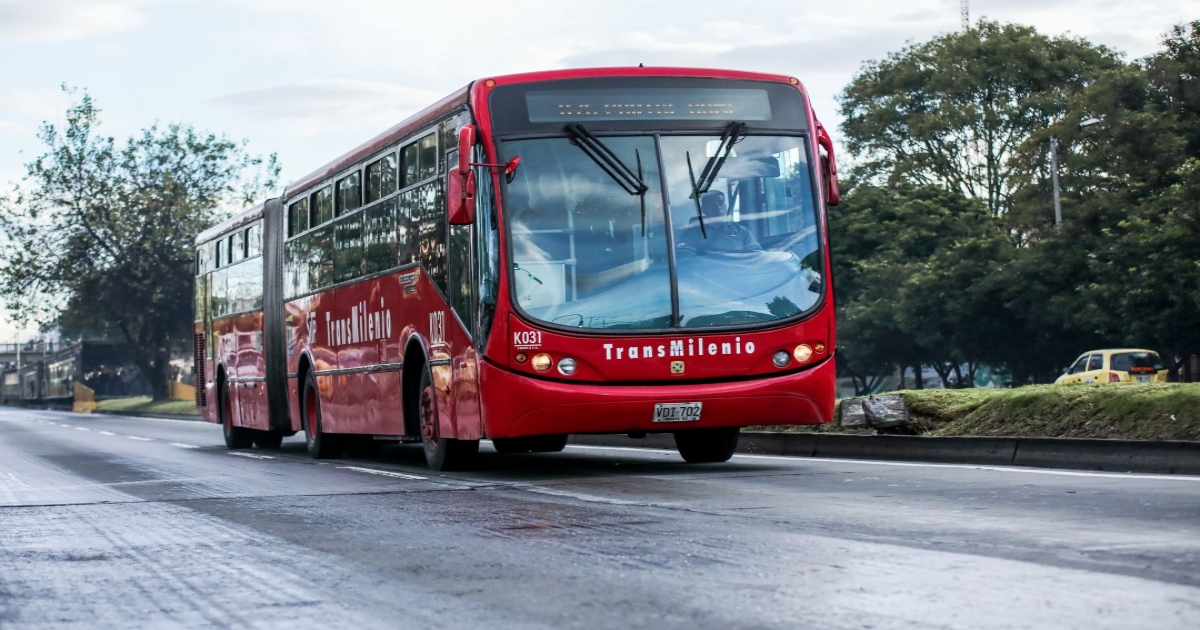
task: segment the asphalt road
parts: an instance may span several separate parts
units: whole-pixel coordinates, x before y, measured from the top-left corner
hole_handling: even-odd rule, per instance
[[[294,437],[280,451],[226,451],[218,427],[201,423],[0,409],[0,629],[57,627],[510,628],[1183,628],[1200,628],[1200,477],[743,456],[721,465],[688,466],[673,453],[571,446],[562,454],[499,456],[485,446],[478,471],[441,475],[425,469],[419,447],[388,447],[379,457],[314,462]]]

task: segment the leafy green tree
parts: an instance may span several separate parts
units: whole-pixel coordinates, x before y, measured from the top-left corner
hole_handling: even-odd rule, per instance
[[[1021,183],[1014,158],[1035,130],[1047,127],[1066,113],[1072,98],[1105,73],[1123,66],[1119,54],[1081,39],[1044,37],[1031,27],[985,21],[966,33],[951,33],[911,46],[880,60],[868,62],[839,96],[845,121],[841,128],[851,153],[862,161],[862,172],[878,180],[942,186],[983,201],[995,215],[1007,210],[1013,190]]]
[[[241,206],[274,187],[279,170],[273,154],[267,161],[246,154],[245,145],[211,134],[201,134],[187,126],[150,127],[121,145],[98,133],[100,111],[86,92],[67,112],[65,129],[45,122],[39,135],[47,151],[27,165],[27,174],[8,196],[0,197],[0,220],[11,244],[0,253],[0,294],[20,319],[45,322],[57,319],[69,328],[97,331],[126,343],[157,398],[168,397],[170,353],[189,346],[193,304],[193,237],[226,213],[221,209]]]

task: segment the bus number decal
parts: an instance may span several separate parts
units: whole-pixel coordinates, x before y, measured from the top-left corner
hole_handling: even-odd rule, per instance
[[[520,350],[527,350],[540,348],[542,341],[542,333],[539,331],[518,331],[513,333],[513,343],[516,348]]]
[[[445,344],[445,311],[435,311],[430,314],[430,332],[429,336],[431,344]]]

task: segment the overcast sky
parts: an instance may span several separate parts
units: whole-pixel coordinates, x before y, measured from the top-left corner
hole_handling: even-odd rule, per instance
[[[59,122],[69,101],[58,87],[63,83],[88,90],[102,110],[103,132],[123,138],[151,124],[179,122],[249,140],[252,153],[278,152],[285,182],[294,180],[474,78],[552,68],[646,64],[719,67],[780,73],[798,77],[810,89],[817,115],[833,128],[839,123],[834,97],[863,62],[960,26],[959,0],[845,0],[826,2],[731,0],[569,2],[533,0],[431,2],[350,0],[320,2],[313,0],[0,0],[0,183],[6,187],[24,173],[22,165],[41,151],[35,133],[41,120]],[[1125,52],[1131,60],[1154,52],[1162,35],[1175,23],[1200,18],[1200,0],[971,0],[971,17],[1033,25],[1045,34],[1074,34]],[[0,342],[12,339],[13,327],[0,323]]]

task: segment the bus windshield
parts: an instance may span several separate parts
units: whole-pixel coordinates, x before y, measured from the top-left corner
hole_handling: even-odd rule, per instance
[[[722,149],[720,135],[600,137],[602,144],[639,176],[646,189],[642,195],[617,180],[569,138],[547,138],[504,142],[504,160],[520,154],[521,167],[505,192],[505,217],[512,249],[513,298],[529,317],[560,326],[595,329],[660,329],[752,325],[790,318],[813,308],[822,292],[822,265],[818,252],[819,241],[810,168],[803,136],[743,136],[731,151]],[[701,173],[719,151],[724,158],[716,177],[700,183]],[[674,245],[675,286],[672,282],[669,242]],[[678,295],[678,311],[673,310],[673,292]]]

